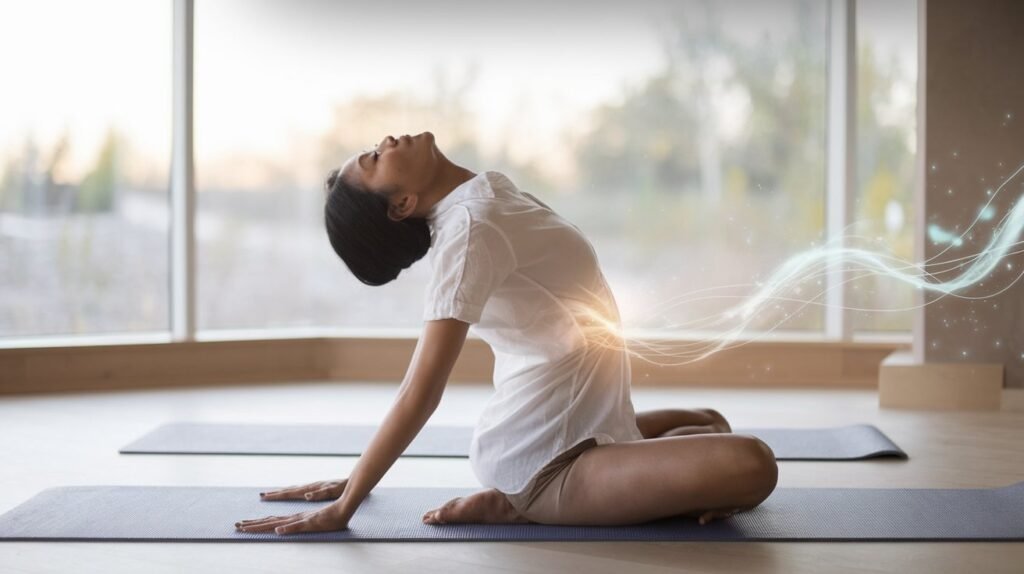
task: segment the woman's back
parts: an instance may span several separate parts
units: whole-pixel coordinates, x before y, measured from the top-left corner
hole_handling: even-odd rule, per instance
[[[468,180],[438,202],[428,215],[433,245],[429,255],[434,271],[426,289],[424,320],[452,317],[471,323],[473,332],[491,346],[495,356],[494,383],[496,390],[476,426],[470,454],[472,467],[482,483],[508,493],[518,492],[538,469],[560,453],[591,436],[601,444],[641,439],[629,393],[630,375],[628,356],[618,332],[620,320],[614,298],[601,272],[594,249],[580,230],[528,193],[522,192],[503,174],[488,170]]]

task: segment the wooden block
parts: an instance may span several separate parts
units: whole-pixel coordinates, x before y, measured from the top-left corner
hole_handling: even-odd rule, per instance
[[[879,407],[892,408],[938,410],[1000,410],[1003,384],[1003,365],[999,363],[916,363],[908,351],[896,351],[883,360],[879,370]]]

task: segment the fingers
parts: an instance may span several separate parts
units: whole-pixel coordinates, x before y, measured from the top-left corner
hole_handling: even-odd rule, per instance
[[[336,497],[341,495],[347,483],[347,479],[343,479],[339,481],[332,480],[330,481],[319,481],[303,485],[290,486],[285,488],[260,494],[261,500],[269,501],[272,500],[322,500],[330,497],[336,492]],[[308,497],[306,495],[311,493],[315,493],[326,490],[328,495],[326,497],[321,494]]]
[[[235,523],[237,527],[237,525],[249,525],[277,519],[286,518],[286,516],[267,516],[267,517],[256,519],[251,519],[241,520]]]
[[[277,534],[281,535],[305,532],[314,532],[343,529],[347,528],[347,519],[328,508],[285,516],[272,516],[255,520],[241,521],[236,524],[236,529],[243,532],[263,532],[272,531]]]
[[[306,492],[320,487],[320,483],[312,483],[314,484],[287,487],[282,489],[260,493],[261,500],[287,500],[292,499],[303,500]]]
[[[282,525],[306,519],[306,513],[301,513],[287,516],[273,516],[252,520],[245,520],[235,523],[236,529],[245,532],[262,532],[274,529]]]
[[[302,519],[288,521],[274,526],[273,530],[276,534],[281,535],[294,534],[304,532],[315,532],[327,530],[335,530],[346,526],[337,524],[332,524],[323,520],[323,516],[318,514],[312,514]]]
[[[305,500],[316,501],[339,498],[344,490],[344,486],[326,486],[314,491],[305,493],[304,496]]]
[[[314,491],[323,487],[328,483],[324,481],[319,481],[304,485],[292,486],[281,489],[260,494],[262,500],[305,500],[304,495],[308,492]]]
[[[274,530],[276,534],[282,535],[291,534],[313,530],[311,520],[300,520],[277,526]]]

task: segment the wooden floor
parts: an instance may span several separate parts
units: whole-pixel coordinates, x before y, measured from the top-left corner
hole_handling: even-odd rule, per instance
[[[700,542],[424,543],[250,544],[228,543],[0,543],[0,572],[417,572],[577,572],[618,574],[640,572],[1021,572],[1024,568],[1024,543],[710,543]],[[376,423],[384,416],[397,390],[397,384],[306,383],[286,385],[0,398],[0,514],[47,487],[70,484],[221,485],[293,484],[346,476],[357,459],[342,457],[204,456],[119,455],[116,449],[162,422],[173,420],[300,423]],[[632,393],[637,411],[672,406],[717,408],[737,427],[772,426],[825,426],[864,422],[876,424],[911,455],[911,461],[835,462],[780,462],[779,487],[996,487],[1024,480],[1024,390],[1006,391],[1002,412],[951,413],[879,410],[875,392],[836,390],[659,390],[639,388]],[[466,459],[400,459],[378,486],[479,486]],[[473,424],[491,390],[485,385],[451,385],[430,424]]]

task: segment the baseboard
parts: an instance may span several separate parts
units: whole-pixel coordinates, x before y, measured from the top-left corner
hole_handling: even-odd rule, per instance
[[[61,392],[319,380],[399,382],[405,376],[418,339],[405,337],[317,337],[270,340],[266,339],[0,349],[0,395],[47,392]],[[880,361],[904,344],[851,342],[785,342],[753,341],[725,349],[693,364],[657,365],[633,356],[631,362],[633,386],[770,388],[785,387],[822,388],[876,388]],[[468,338],[448,382],[453,383],[490,382],[495,362],[491,350],[481,339]]]

